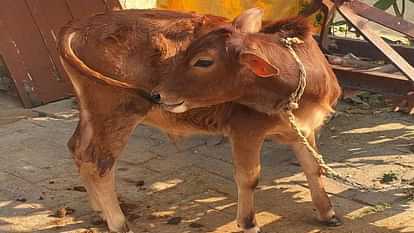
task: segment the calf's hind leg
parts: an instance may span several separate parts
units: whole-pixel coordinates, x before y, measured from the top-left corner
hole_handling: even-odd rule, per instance
[[[117,114],[92,116],[81,110],[80,121],[77,129],[68,144],[78,166],[81,178],[84,183],[87,190],[93,210],[99,211],[101,216],[105,219],[111,232],[127,233],[132,232],[129,228],[125,217],[120,207],[115,188],[115,170],[116,160],[127,143],[129,136],[140,120],[137,116],[117,116]]]
[[[325,224],[331,226],[336,226],[341,225],[341,221],[337,217],[334,210],[330,200],[324,188],[322,177],[322,173],[321,168],[316,160],[308,150],[304,144],[297,142],[291,146],[304,172],[308,182],[310,188],[312,200],[319,213],[320,220]],[[314,133],[312,133],[308,138],[309,143],[317,150],[316,146]]]

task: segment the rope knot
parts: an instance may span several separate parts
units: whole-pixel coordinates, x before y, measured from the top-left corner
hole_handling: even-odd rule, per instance
[[[288,37],[286,38],[281,38],[281,41],[288,50],[295,60],[299,67],[299,78],[298,83],[296,88],[291,94],[289,98],[289,102],[287,104],[286,109],[289,110],[295,110],[299,108],[299,103],[306,87],[306,76],[307,74],[304,65],[295,51],[291,45],[304,43],[304,41],[303,41],[297,37]]]
[[[281,38],[281,42],[287,47],[291,47],[292,45],[299,44],[303,44],[304,42],[304,41],[297,37],[288,37],[286,38]]]
[[[296,102],[290,102],[287,107],[289,110],[295,110],[299,108],[299,104]]]

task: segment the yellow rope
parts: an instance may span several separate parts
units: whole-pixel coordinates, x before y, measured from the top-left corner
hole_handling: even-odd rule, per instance
[[[290,125],[300,139],[300,143],[304,145],[318,163],[322,170],[324,175],[333,179],[340,180],[345,183],[353,186],[358,188],[367,190],[371,189],[359,183],[342,176],[336,172],[330,167],[325,162],[322,155],[316,151],[314,147],[310,144],[308,140],[299,128],[295,115],[294,115],[292,111],[299,108],[299,102],[303,95],[307,84],[306,79],[307,74],[304,65],[293,48],[293,45],[305,43],[297,37],[292,38],[286,38],[280,39],[284,45],[289,51],[299,66],[300,74],[297,88],[291,95],[289,98],[289,102],[286,108],[287,117]]]

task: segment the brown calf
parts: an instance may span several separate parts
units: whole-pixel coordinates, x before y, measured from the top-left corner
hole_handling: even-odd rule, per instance
[[[324,190],[319,166],[289,126],[283,110],[287,98],[297,85],[299,71],[294,59],[280,43],[280,38],[295,36],[302,38],[306,43],[295,48],[308,71],[308,84],[296,115],[300,127],[315,148],[315,132],[320,128],[340,94],[340,90],[334,75],[319,48],[309,34],[309,27],[302,18],[270,23],[261,28],[261,10],[252,9],[242,13],[232,24],[219,17],[155,10],[139,10],[121,11],[103,15],[98,15],[86,20],[72,24],[63,29],[60,39],[61,60],[73,85],[80,104],[80,119],[77,129],[68,143],[88,192],[92,206],[107,222],[109,229],[116,232],[131,232],[117,200],[114,175],[116,161],[134,128],[141,123],[157,127],[172,135],[186,135],[198,133],[221,134],[228,136],[232,144],[236,183],[238,188],[238,205],[237,222],[244,232],[253,233],[260,232],[254,214],[253,194],[260,172],[260,151],[264,138],[269,137],[291,146],[303,168],[309,183],[313,200],[322,221],[334,225],[339,223],[328,197]]]

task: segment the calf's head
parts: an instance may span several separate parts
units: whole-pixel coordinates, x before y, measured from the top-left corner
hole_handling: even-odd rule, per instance
[[[165,68],[163,81],[153,92],[153,99],[161,104],[166,110],[177,113],[181,113],[193,108],[205,107],[226,102],[235,101],[244,102],[249,105],[249,100],[242,100],[249,95],[254,96],[255,100],[250,100],[251,103],[258,102],[264,103],[262,108],[266,108],[266,101],[270,102],[272,109],[276,96],[286,96],[292,91],[289,87],[278,90],[281,86],[290,82],[296,83],[295,79],[288,81],[279,79],[280,73],[279,65],[287,54],[286,49],[281,49],[280,39],[271,34],[259,33],[262,28],[262,10],[255,8],[246,11],[234,20],[232,24],[218,28],[194,40],[185,51],[173,58]],[[264,109],[263,112],[269,113],[268,109]]]

